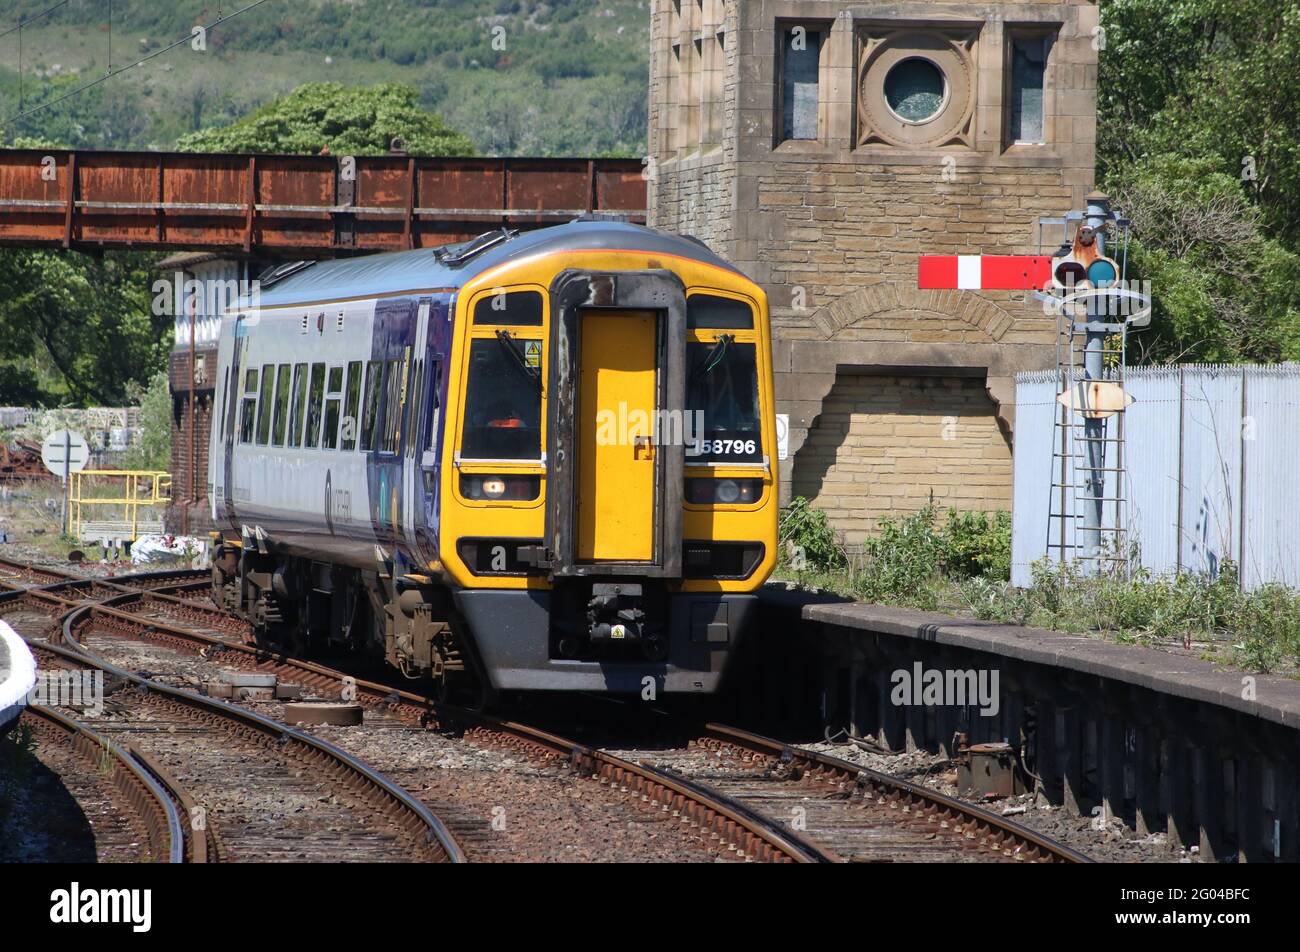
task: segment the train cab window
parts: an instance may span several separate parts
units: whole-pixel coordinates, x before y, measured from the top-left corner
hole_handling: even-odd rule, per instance
[[[471,347],[461,456],[468,459],[503,460],[537,460],[541,453],[541,369],[530,363],[523,351],[523,342],[516,341],[503,331],[495,339],[475,339]]]
[[[709,328],[714,329],[752,329],[754,325],[754,317],[752,307],[745,302],[706,294],[696,294],[687,299],[687,325],[689,329]]]
[[[329,368],[326,392],[325,407],[321,446],[325,449],[336,449],[338,445],[338,435],[344,371],[343,366]]]
[[[379,451],[385,453],[396,453],[397,440],[401,417],[401,378],[399,360],[385,361],[383,381],[384,403],[380,430]]]
[[[374,450],[374,439],[380,395],[380,388],[383,365],[380,361],[370,361],[367,370],[361,432],[361,447],[364,452]]]
[[[476,303],[474,313],[474,325],[542,326],[543,321],[543,297],[538,291],[517,291],[508,293],[503,292],[485,297]]]
[[[305,447],[314,448],[319,444],[319,433],[322,414],[322,403],[325,380],[326,365],[322,363],[313,363],[311,367],[310,381],[308,391],[306,426],[303,443]]]
[[[362,379],[362,362],[355,361],[348,364],[346,389],[341,437],[341,449],[345,451],[356,450],[359,425],[358,416]]]
[[[687,462],[756,462],[762,460],[756,345],[752,343],[736,343],[732,335],[721,335],[713,342],[688,342],[687,347],[687,387],[686,406],[692,415],[692,444],[687,446]]]
[[[291,365],[284,364],[279,366],[277,373],[276,391],[272,432],[272,444],[276,446],[283,446],[285,441],[285,434],[289,408],[290,376]]]
[[[301,445],[307,381],[307,364],[300,363],[293,366],[293,393],[288,438],[288,445],[293,448]]]
[[[246,444],[253,442],[258,383],[258,369],[249,367],[245,375],[245,384],[240,413],[240,442]]]
[[[257,445],[266,445],[269,441],[272,419],[272,390],[275,380],[275,365],[271,364],[262,365],[261,374],[257,421]]]

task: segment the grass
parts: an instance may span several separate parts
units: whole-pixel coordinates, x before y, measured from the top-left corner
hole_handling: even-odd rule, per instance
[[[1025,589],[1010,584],[1010,521],[1007,513],[962,513],[950,510],[943,519],[932,505],[902,520],[884,519],[860,552],[850,552],[836,542],[828,520],[804,500],[795,500],[781,523],[782,560],[777,573],[801,586],[870,602],[958,614],[985,620],[1096,635],[1121,643],[1197,649],[1203,658],[1259,672],[1275,671],[1294,676],[1300,663],[1300,592],[1274,583],[1243,593],[1235,566],[1229,563],[1215,576],[1188,574],[1166,577],[1139,568],[1128,578],[1110,574],[1095,575],[1042,562],[1034,566],[1032,584]]]

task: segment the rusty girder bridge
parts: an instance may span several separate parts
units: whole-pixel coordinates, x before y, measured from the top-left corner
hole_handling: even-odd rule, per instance
[[[605,213],[645,223],[646,187],[639,159],[435,157],[392,155],[370,157],[45,150],[0,150],[0,245],[67,248],[91,252],[104,249],[207,250],[264,257],[324,257],[435,246],[466,239],[498,226],[526,229],[561,223],[584,214]]]

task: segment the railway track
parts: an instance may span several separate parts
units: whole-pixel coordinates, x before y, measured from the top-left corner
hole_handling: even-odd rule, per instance
[[[725,797],[692,786],[652,766],[636,764],[535,728],[444,704],[425,696],[350,676],[344,672],[286,655],[274,654],[241,641],[242,623],[231,625],[227,615],[197,602],[151,592],[121,592],[95,603],[75,603],[49,589],[25,592],[11,603],[32,595],[43,609],[62,602],[68,613],[53,640],[81,655],[95,655],[104,636],[137,640],[197,654],[226,666],[267,673],[311,689],[314,693],[338,699],[346,694],[382,718],[410,727],[433,728],[459,736],[481,747],[513,752],[551,767],[559,767],[657,811],[695,831],[697,836],[735,858],[782,862],[821,862],[834,860],[784,827]],[[158,618],[159,613],[202,618],[207,630],[181,626]]]
[[[74,798],[64,798],[23,812],[24,839],[40,838],[51,852],[41,858],[57,861],[74,861],[93,856],[111,861],[173,863],[206,861],[209,839],[201,836],[188,845],[185,805],[192,802],[177,782],[137,752],[114,743],[85,724],[51,707],[29,706],[19,717],[19,732],[27,730],[36,747],[28,754],[53,776],[32,779],[34,783],[54,782],[54,775],[73,787]],[[26,802],[15,789],[9,794],[18,803]],[[19,770],[24,779],[30,770]]]
[[[635,753],[668,772],[722,791],[760,815],[780,820],[804,832],[807,840],[845,862],[1003,862],[1070,863],[1091,862],[1086,856],[986,810],[917,785],[845,761],[725,725],[709,724],[684,749]]]
[[[39,667],[102,672],[108,688],[103,710],[90,721],[103,736],[130,741],[161,761],[171,758],[184,763],[192,801],[211,805],[227,855],[234,860],[389,861],[462,862],[463,851],[436,817],[393,782],[339,748],[243,708],[172,687],[64,647],[31,642]],[[207,808],[203,809],[201,829],[209,829]]]
[[[63,577],[39,589],[27,588],[4,596],[3,614],[26,637],[42,669],[89,670],[102,676],[109,689],[103,708],[84,729],[115,749],[130,748],[123,756],[157,787],[167,790],[172,809],[186,818],[179,841],[191,862],[233,859],[392,860],[463,861],[463,850],[436,816],[398,785],[343,750],[252,711],[142,677],[91,655],[63,646],[61,620],[89,615],[97,599],[145,600],[172,608],[186,600],[150,594],[152,587],[183,587],[196,581],[196,572],[170,572],[128,577],[114,582]],[[184,764],[188,789],[173,781],[161,762],[170,758]],[[32,707],[24,717],[61,716],[48,708]],[[23,576],[32,581],[46,581],[53,574],[35,570]],[[208,810],[221,818],[221,837],[209,821]]]
[[[332,668],[250,644],[247,624],[196,596],[205,583],[192,574],[172,573],[170,578],[124,579],[89,584],[83,579],[65,579],[2,596],[1,612],[44,618],[41,629],[51,648],[93,658],[113,640],[153,645],[232,668],[273,674],[324,697],[353,700],[367,710],[367,722],[425,729],[460,738],[485,749],[510,752],[551,769],[561,768],[684,828],[726,857],[746,860],[806,863],[891,860],[1077,862],[1087,858],[992,814],[888,776],[732,729],[711,725],[691,746],[670,756],[661,751],[628,753],[599,749],[528,725],[444,704],[424,695],[352,676]],[[455,830],[459,835],[472,836],[471,824]]]

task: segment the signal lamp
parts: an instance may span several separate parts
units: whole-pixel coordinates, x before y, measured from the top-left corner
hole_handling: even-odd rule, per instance
[[[1053,277],[1057,286],[1061,288],[1073,288],[1082,285],[1088,278],[1088,271],[1083,264],[1070,257],[1054,264]]]
[[[1087,267],[1087,279],[1095,288],[1108,288],[1115,284],[1118,278],[1118,269],[1114,261],[1108,258],[1098,258]]]

